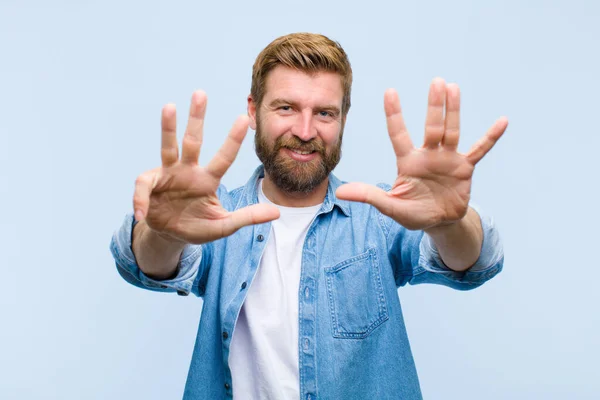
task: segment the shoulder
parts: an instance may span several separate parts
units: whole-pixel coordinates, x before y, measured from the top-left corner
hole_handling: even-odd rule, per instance
[[[244,192],[244,186],[238,187],[232,190],[228,190],[226,186],[222,184],[220,184],[217,190],[217,196],[223,207],[229,211],[233,211],[235,209],[240,208],[240,201]]]

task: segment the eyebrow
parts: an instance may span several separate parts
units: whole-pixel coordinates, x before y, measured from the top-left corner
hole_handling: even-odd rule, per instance
[[[297,106],[299,105],[295,102],[290,100],[286,100],[282,98],[276,98],[269,103],[269,107],[273,107],[274,108],[285,105]],[[340,115],[341,111],[339,107],[335,105],[322,105],[324,106],[320,106],[316,107],[316,109],[325,111],[329,111],[335,114],[336,115]]]

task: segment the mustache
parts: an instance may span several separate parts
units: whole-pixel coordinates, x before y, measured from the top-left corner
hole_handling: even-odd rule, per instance
[[[287,138],[281,136],[277,138],[274,147],[276,148],[273,150],[278,150],[282,148],[287,148],[302,151],[319,152],[317,153],[324,154],[325,152],[325,147],[323,143],[320,139],[316,138],[312,139],[308,141],[304,141],[296,136],[292,136]]]

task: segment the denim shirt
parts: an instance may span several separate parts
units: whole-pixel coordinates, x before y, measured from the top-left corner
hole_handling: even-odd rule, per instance
[[[498,234],[490,218],[481,215],[484,237],[481,254],[476,263],[467,271],[455,272],[444,265],[430,238],[421,231],[409,231],[368,204],[338,200],[333,193],[343,183],[330,174],[328,190],[323,205],[309,228],[302,251],[302,261],[299,291],[299,339],[297,344],[299,355],[299,383],[301,399],[422,399],[421,392],[404,322],[397,288],[406,284],[436,283],[460,290],[476,288],[502,270],[503,253]],[[176,277],[169,280],[156,281],[146,276],[137,266],[131,246],[133,215],[129,214],[110,242],[118,271],[126,281],[141,288],[184,295],[191,293],[204,299],[200,322],[183,399],[208,399],[245,398],[244,393],[235,393],[228,361],[231,341],[238,315],[257,269],[271,229],[270,223],[244,227],[231,236],[201,245],[187,245],[181,256]],[[259,167],[246,185],[229,192],[221,185],[217,193],[224,208],[230,211],[258,203],[258,179],[264,175],[263,167]],[[390,186],[379,185],[388,191]]]

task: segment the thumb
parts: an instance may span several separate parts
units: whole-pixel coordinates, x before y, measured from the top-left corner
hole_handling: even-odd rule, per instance
[[[339,199],[360,202],[371,204],[387,215],[391,212],[392,204],[392,200],[386,192],[380,188],[376,186],[363,183],[349,183],[340,186],[336,191],[336,195]]]
[[[239,229],[245,226],[264,223],[277,219],[280,215],[279,209],[273,205],[265,204],[256,204],[251,206],[245,207],[230,213],[225,222],[224,229],[224,233],[226,236],[232,234]]]
[[[160,168],[155,168],[155,169],[145,172],[136,179],[133,199],[133,203],[135,219],[139,222],[147,216],[150,200],[150,196],[160,178]]]

